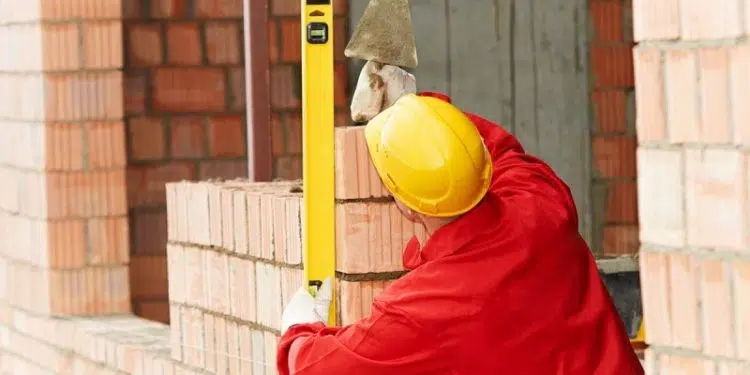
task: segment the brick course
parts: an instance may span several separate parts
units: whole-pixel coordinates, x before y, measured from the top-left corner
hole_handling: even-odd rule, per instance
[[[746,301],[750,291],[750,240],[748,161],[746,134],[750,126],[744,115],[750,92],[743,88],[750,87],[750,46],[745,39],[750,31],[741,24],[739,14],[750,6],[748,1],[723,1],[711,4],[694,1],[652,3],[648,1],[633,0],[636,36],[640,43],[634,51],[636,85],[638,145],[638,181],[641,251],[640,259],[647,341],[651,344],[646,357],[649,374],[691,373],[712,374],[744,374],[750,372],[750,304]]]

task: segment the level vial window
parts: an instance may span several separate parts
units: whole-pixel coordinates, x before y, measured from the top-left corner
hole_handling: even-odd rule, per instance
[[[326,23],[318,22],[312,22],[307,25],[307,39],[308,43],[313,44],[323,44],[327,42],[329,38],[328,35],[328,26]]]

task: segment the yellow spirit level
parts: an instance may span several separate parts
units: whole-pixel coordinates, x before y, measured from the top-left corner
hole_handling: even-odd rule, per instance
[[[334,159],[334,67],[333,44],[333,0],[301,0],[302,64],[302,127],[303,149],[303,200],[304,206],[303,221],[304,267],[309,288],[313,295],[326,278],[335,276]],[[335,323],[335,287],[331,307],[329,323]]]

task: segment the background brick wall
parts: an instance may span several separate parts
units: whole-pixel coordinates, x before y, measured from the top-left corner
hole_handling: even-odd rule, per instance
[[[745,0],[724,0],[714,3],[667,0],[657,2],[634,0],[635,36],[639,43],[634,52],[637,102],[638,158],[638,190],[640,201],[641,270],[647,338],[650,346],[647,356],[649,374],[672,374],[737,375],[750,373],[750,246],[749,208],[750,179],[747,148],[750,143],[750,48],[747,37],[750,33],[749,2]]]
[[[301,178],[302,129],[301,124],[301,57],[300,0],[270,0],[268,26],[269,42],[269,77],[271,116],[271,148],[273,156],[273,174],[275,178],[292,179]],[[334,35],[335,75],[334,79],[336,114],[336,125],[348,125],[350,121],[349,112],[348,75],[344,51],[348,38],[348,0],[334,0]]]
[[[589,4],[590,20],[592,25],[590,47],[593,114],[594,122],[593,126],[592,151],[595,175],[592,189],[598,210],[593,213],[595,232],[593,247],[608,255],[636,254],[638,250],[638,222],[636,180],[636,161],[635,108],[632,49],[633,45],[632,0],[591,0]]]
[[[0,47],[5,53],[0,62],[0,209],[0,306],[9,306],[38,314],[67,315],[89,315],[130,311],[127,267],[129,252],[125,183],[125,145],[123,125],[121,32],[119,19],[120,1],[103,2],[59,2],[53,7],[14,2],[1,2],[0,10]]]
[[[239,0],[144,0],[123,2],[125,62],[125,114],[127,123],[128,201],[131,229],[131,283],[134,312],[144,317],[161,321],[168,321],[167,293],[165,183],[184,179],[199,180],[247,176],[247,152],[245,110],[245,80],[243,38],[243,2]]]

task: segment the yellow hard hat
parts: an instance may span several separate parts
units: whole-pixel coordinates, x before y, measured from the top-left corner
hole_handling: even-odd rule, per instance
[[[478,204],[487,192],[491,181],[492,163],[489,153],[476,127],[464,113],[450,103],[437,98],[407,94],[368,122],[365,129],[365,137],[371,159],[384,184],[393,196],[415,212],[436,217],[451,217],[463,214]]]

